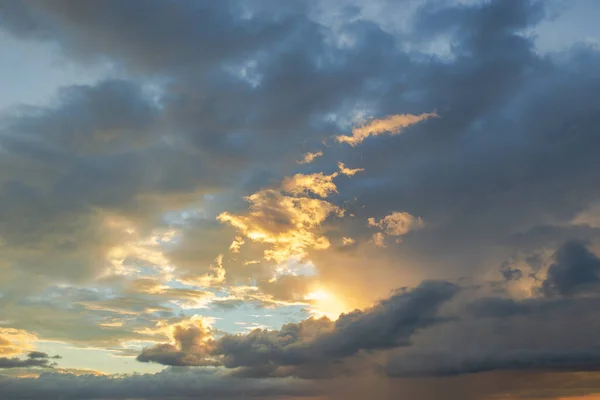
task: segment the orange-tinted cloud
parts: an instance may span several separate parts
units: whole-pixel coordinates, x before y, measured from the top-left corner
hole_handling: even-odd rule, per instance
[[[280,191],[272,189],[265,189],[245,198],[250,204],[249,213],[236,215],[226,212],[220,214],[217,219],[222,222],[229,224],[238,230],[240,235],[254,242],[267,244],[271,247],[264,252],[265,259],[282,262],[293,256],[302,256],[308,248],[319,249],[327,249],[330,245],[330,241],[317,230],[325,219],[331,215],[343,215],[343,210],[336,206],[324,200],[305,197],[295,197],[284,195]]]
[[[424,226],[424,222],[420,217],[416,217],[406,212],[394,212],[391,214],[386,216],[378,221],[373,218],[369,218],[368,221],[369,226],[378,227],[383,230],[384,233],[391,236],[401,236],[406,234],[412,230],[419,229]]]
[[[321,151],[317,151],[319,152],[309,152],[305,154],[302,160],[297,161],[298,164],[306,164],[310,163],[316,159],[317,158],[323,156],[323,152]]]
[[[339,167],[341,173],[348,176],[354,176],[356,173],[364,171],[364,169],[362,168],[351,169],[346,167],[344,163],[340,162],[338,162],[338,169]]]
[[[0,356],[6,356],[24,353],[24,352],[32,350],[34,347],[33,343],[37,340],[36,336],[26,331],[20,329],[6,328],[0,328]]]
[[[315,194],[320,197],[326,197],[331,194],[339,192],[333,180],[339,174],[326,175],[321,172],[309,175],[303,174],[296,174],[291,177],[286,177],[283,181],[281,187],[286,192],[295,195],[301,195],[311,193]]]
[[[378,136],[387,133],[394,135],[402,133],[403,129],[420,122],[438,116],[437,112],[423,113],[418,115],[408,114],[400,114],[392,115],[379,119],[371,119],[360,124],[352,130],[352,136],[341,135],[336,137],[337,141],[341,143],[347,143],[353,146],[360,144],[369,136]]]

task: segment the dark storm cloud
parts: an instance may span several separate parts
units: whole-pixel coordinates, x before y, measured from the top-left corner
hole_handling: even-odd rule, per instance
[[[564,228],[576,215],[594,204],[600,196],[597,185],[590,184],[599,179],[600,164],[595,150],[598,146],[599,100],[596,94],[600,84],[596,70],[600,65],[599,53],[592,47],[578,46],[557,54],[541,55],[535,51],[534,38],[525,34],[542,16],[543,2],[511,1],[491,1],[472,6],[451,7],[440,10],[424,7],[419,16],[418,31],[452,38],[449,59],[431,57],[421,64],[409,63],[402,71],[413,79],[401,83],[390,80],[384,108],[386,114],[418,104],[422,110],[438,109],[439,117],[396,137],[380,137],[362,146],[360,167],[366,169],[359,179],[339,183],[340,193],[358,196],[357,216],[381,218],[399,209],[421,217],[430,224],[428,229],[406,237],[396,254],[400,263],[413,263],[424,277],[435,276],[442,270],[472,276],[473,271],[497,266],[504,260],[496,256],[497,252],[531,251],[534,243],[543,245],[560,242],[569,234],[588,239],[598,238],[598,230]],[[536,237],[537,227],[553,227],[560,224],[564,229],[545,229],[545,238]],[[409,99],[410,92],[420,94]]]
[[[496,354],[492,358],[481,355],[458,359],[437,355],[426,355],[412,359],[408,357],[387,365],[386,372],[389,376],[398,377],[439,377],[478,373],[493,371],[522,371],[527,370],[548,371],[600,371],[600,350],[593,351],[587,350],[580,352],[567,351],[563,352],[540,352],[524,350]]]
[[[416,336],[411,347],[392,356],[386,370],[390,376],[444,376],[503,370],[588,371],[600,370],[600,352],[595,333],[600,328],[599,321],[600,292],[597,283],[598,257],[587,248],[584,243],[569,241],[560,246],[554,255],[545,280],[540,281],[537,291],[541,296],[519,299],[504,297],[484,297],[471,300],[462,311],[458,311],[454,320]],[[441,347],[437,340],[444,342]]]
[[[545,295],[572,295],[582,291],[591,290],[598,291],[600,280],[600,258],[590,251],[583,242],[571,241],[566,243],[558,250],[554,256],[555,262],[549,267],[546,280],[543,282],[541,290]]]
[[[178,346],[160,344],[144,350],[138,357],[138,361],[163,363],[169,365],[204,365],[209,356],[218,356],[226,368],[254,367],[285,366],[299,366],[342,359],[355,355],[360,351],[384,350],[396,347],[409,345],[411,336],[417,331],[444,322],[437,314],[439,308],[457,293],[459,287],[448,282],[440,281],[424,282],[412,290],[400,291],[371,308],[342,315],[335,322],[325,318],[317,320],[311,319],[298,323],[287,324],[277,331],[257,329],[248,334],[226,335],[214,342],[201,340],[207,333],[203,330],[196,330],[194,335],[186,330],[193,346],[178,340]]]
[[[51,359],[58,359],[62,357],[56,356],[51,357],[46,353],[37,351],[33,351],[28,353],[27,357],[23,359],[16,357],[11,358],[5,357],[0,357],[0,369],[23,368],[35,367],[46,368],[52,368],[55,364]]]
[[[23,1],[3,0],[0,4],[0,13],[5,29],[17,35],[55,41],[75,56],[103,56],[132,64],[137,67],[159,73],[172,74],[184,66],[200,67],[225,61],[230,58],[239,59],[267,43],[276,41],[295,27],[285,12],[270,16],[263,13],[252,15],[257,11],[253,4],[246,5],[241,1],[215,2],[205,0],[197,1],[174,1],[166,2],[157,0],[120,2],[114,1],[99,3],[64,0],[38,1]]]
[[[345,25],[343,34],[355,41],[354,46],[342,47],[334,45],[335,36],[330,30],[308,19],[304,4],[297,2],[239,2],[179,1],[168,5],[159,1],[144,2],[143,13],[135,13],[137,3],[108,2],[101,5],[63,1],[42,2],[33,1],[21,4],[5,2],[4,14],[6,19],[24,22],[21,30],[6,28],[18,35],[31,26],[23,14],[47,29],[49,37],[60,42],[67,49],[105,55],[130,67],[156,71],[165,76],[163,103],[167,119],[179,127],[178,131],[191,140],[196,146],[231,162],[255,157],[265,163],[272,159],[297,157],[303,152],[300,147],[297,154],[278,154],[281,146],[329,136],[337,129],[329,120],[332,113],[347,114],[355,103],[376,103],[385,89],[381,84],[396,75],[398,68],[407,62],[407,55],[395,49],[394,39],[372,22],[360,21]],[[369,78],[382,83],[377,85],[366,84]]]

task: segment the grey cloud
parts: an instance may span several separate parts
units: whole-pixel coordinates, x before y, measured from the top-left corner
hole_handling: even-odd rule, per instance
[[[594,150],[597,146],[598,99],[595,94],[600,81],[595,73],[600,61],[597,50],[583,47],[570,49],[561,54],[541,55],[536,52],[532,38],[522,32],[533,28],[540,15],[541,2],[513,1],[491,1],[472,6],[452,7],[443,13],[444,23],[439,25],[440,35],[460,31],[451,48],[451,59],[430,59],[418,67],[409,64],[404,71],[413,81],[403,83],[403,93],[417,92],[421,110],[437,108],[440,117],[397,137],[382,137],[363,146],[360,166],[366,170],[359,178],[340,183],[338,188],[343,196],[359,198],[356,214],[362,220],[370,216],[380,217],[400,208],[430,223],[429,228],[407,236],[401,245],[389,247],[400,264],[409,265],[423,277],[439,276],[441,270],[453,275],[480,276],[506,259],[506,255],[526,248],[529,252],[534,241],[540,244],[561,242],[568,234],[598,239],[598,232],[591,229],[547,229],[544,238],[533,237],[535,228],[546,226],[566,226],[574,216],[594,203],[600,194],[594,184],[600,170]],[[416,101],[392,96],[397,86],[391,83],[389,103],[382,115],[414,106]],[[441,16],[423,7],[422,30],[431,29]],[[352,237],[364,236],[364,228],[360,232]],[[402,178],[398,178],[397,171],[403,171]],[[378,215],[372,215],[369,210],[377,210]]]
[[[157,322],[162,320],[174,323],[180,321],[171,307],[164,306],[172,298],[168,296],[163,299],[158,295],[148,295],[141,293],[131,293],[121,296],[114,296],[114,292],[118,292],[118,282],[113,282],[114,288],[109,292],[101,287],[88,288],[66,287],[52,287],[43,289],[35,296],[24,296],[17,301],[1,298],[0,302],[3,312],[3,317],[11,321],[11,325],[37,334],[46,339],[64,341],[78,345],[99,347],[104,346],[115,348],[124,340],[132,339],[146,340],[150,337],[135,331],[155,327]],[[123,326],[106,327],[101,324],[119,321]]]
[[[165,365],[178,366],[191,366],[218,365],[215,361],[208,359],[214,346],[214,342],[210,336],[212,332],[209,328],[201,325],[193,325],[188,327],[178,326],[175,328],[173,336],[176,345],[166,344],[159,344],[149,348],[146,348],[138,355],[137,360],[141,362],[153,362]]]
[[[122,216],[135,223],[142,234],[159,222],[162,212],[201,201],[203,193],[218,190],[231,170],[224,165],[218,174],[208,172],[203,157],[178,143],[165,143],[164,136],[170,132],[161,122],[160,110],[139,86],[123,80],[109,80],[90,86],[66,87],[51,106],[42,108],[22,108],[4,118],[0,136],[1,165],[0,182],[0,233],[8,262],[16,269],[48,277],[82,281],[96,277],[103,269],[106,250],[125,241],[122,233],[111,231],[103,219],[105,214]]]
[[[539,296],[520,300],[504,297],[483,297],[467,302],[464,308],[456,311],[454,319],[446,324],[421,332],[413,338],[413,344],[410,348],[396,350],[389,355],[389,360],[385,370],[390,376],[401,377],[457,375],[502,370],[573,371],[597,371],[600,367],[600,351],[595,334],[600,327],[598,309],[600,298],[597,290],[582,292],[553,292],[551,296]]]
[[[288,156],[295,161],[299,155],[284,154],[279,149],[304,140],[305,144],[341,128],[330,117],[348,115],[357,103],[379,115],[437,110],[442,118],[414,128],[401,137],[380,138],[365,145],[360,160],[343,149],[331,149],[332,156],[367,170],[360,178],[340,182],[341,198],[360,197],[360,203],[385,215],[400,206],[410,213],[434,222],[428,231],[406,238],[403,245],[402,262],[431,266],[423,274],[431,277],[441,265],[463,275],[489,261],[491,247],[506,243],[508,236],[554,220],[568,219],[598,196],[589,182],[595,179],[593,154],[595,65],[599,64],[594,49],[573,50],[563,55],[569,62],[536,53],[532,39],[524,34],[544,16],[543,3],[530,1],[492,1],[475,5],[423,4],[408,35],[432,41],[437,37],[452,36],[452,59],[424,58],[416,51],[399,51],[398,39],[371,21],[360,19],[342,25],[338,30],[353,41],[353,46],[337,47],[331,44],[332,31],[307,19],[301,6],[281,6],[269,16],[258,4],[252,20],[243,23],[271,26],[287,25],[275,42],[269,35],[251,35],[243,59],[257,62],[247,70],[261,81],[256,87],[220,67],[233,65],[225,52],[240,52],[235,42],[226,37],[214,59],[226,60],[206,73],[189,74],[191,62],[172,49],[180,67],[167,70],[172,79],[163,89],[165,118],[204,154],[214,152],[212,161],[219,165],[226,160],[241,168],[246,161],[252,164],[243,177],[258,187],[269,177],[264,171]],[[137,44],[150,25],[141,20],[130,20],[132,33],[116,43],[111,33],[97,32],[99,22],[128,6],[111,1],[100,14],[85,4],[66,11],[62,2],[31,3],[31,15],[58,15],[68,19],[68,25],[93,50],[119,59],[129,55],[144,64],[155,65],[151,58],[144,56],[148,43]],[[218,21],[235,25],[238,9],[201,2],[199,7],[207,7],[207,14],[226,16]],[[188,27],[186,7],[196,10],[191,2],[180,2],[168,22]],[[168,23],[153,44],[159,51],[176,36]],[[548,199],[549,189],[567,183],[582,196],[570,196],[556,192]],[[187,45],[194,42],[182,37],[182,54],[195,54]],[[147,7],[151,21],[161,5],[153,2]],[[202,37],[206,33],[191,28],[180,32]],[[85,35],[92,37],[112,36],[98,45]],[[406,171],[399,181],[389,171]],[[561,169],[559,160],[577,159]],[[245,32],[242,28],[229,30],[234,37]],[[117,19],[115,33],[122,31],[121,19]],[[43,24],[59,25],[48,16]],[[359,218],[373,216],[359,211]],[[316,168],[325,164],[317,163],[306,168]],[[554,144],[564,140],[564,147]]]
[[[0,357],[0,369],[23,368],[37,367],[42,368],[51,368],[56,364],[52,362],[52,359],[59,359],[61,356],[55,356],[51,357],[46,353],[37,351],[33,351],[28,353],[27,357],[23,359],[16,357],[11,358],[5,357]]]
[[[555,262],[549,267],[546,280],[542,284],[541,291],[546,295],[571,295],[582,291],[598,289],[598,285],[600,282],[600,258],[589,250],[583,242],[571,241],[566,243],[558,250],[554,256]]]
[[[534,311],[532,305],[527,302],[519,301],[510,298],[494,297],[480,299],[468,305],[467,309],[477,317],[494,317],[499,318],[523,314],[527,314]]]
[[[398,377],[438,377],[506,370],[515,371],[535,370],[540,371],[600,371],[600,353],[598,349],[588,350],[580,352],[568,351],[560,352],[556,351],[538,352],[524,349],[517,351],[509,351],[488,356],[482,354],[456,358],[436,354],[402,358],[386,366],[386,372],[389,376]]]
[[[177,347],[169,344],[159,344],[149,348],[144,349],[137,357],[137,360],[141,362],[152,362],[172,366],[194,366],[211,365],[211,363],[204,361],[201,356],[192,355],[186,351],[178,349]]]
[[[209,1],[181,1],[174,3],[166,3],[159,1],[107,2],[100,4],[76,2],[65,0],[39,1],[35,0],[22,2],[6,0],[1,3],[0,14],[5,22],[4,28],[13,34],[57,42],[73,55],[81,57],[104,56],[129,63],[141,69],[170,74],[183,66],[196,68],[230,59],[236,59],[255,50],[265,43],[272,42],[285,35],[293,27],[284,11],[269,17],[265,12],[254,15],[258,7],[247,7],[241,2],[216,3]],[[286,7],[278,7],[281,12]],[[144,11],[139,13],[141,7]]]
[[[338,31],[352,44],[337,47],[331,29],[308,20],[300,3],[280,5],[270,14],[253,1],[245,13],[240,2],[131,2],[0,1],[0,26],[20,37],[56,41],[70,57],[107,60],[125,69],[124,75],[141,80],[159,78],[158,104],[145,98],[144,91],[130,82],[116,81],[66,90],[56,108],[28,110],[9,119],[8,129],[0,137],[0,176],[0,238],[9,245],[3,250],[13,269],[56,278],[82,281],[98,274],[104,249],[113,243],[98,226],[94,211],[100,209],[124,214],[150,226],[166,210],[188,205],[204,193],[228,185],[250,191],[267,184],[276,171],[283,173],[318,140],[347,128],[347,116],[364,110],[378,117],[402,112],[420,113],[437,109],[441,117],[406,131],[404,135],[366,140],[359,155],[344,148],[327,148],[326,156],[303,168],[316,171],[334,159],[366,170],[354,179],[339,179],[340,202],[357,196],[355,233],[357,248],[338,250],[352,256],[352,263],[336,263],[335,250],[312,257],[320,273],[341,288],[345,286],[376,296],[413,278],[466,275],[477,279],[515,253],[530,253],[573,236],[597,241],[598,229],[563,228],[579,213],[600,199],[599,177],[598,50],[591,47],[572,48],[560,54],[539,55],[528,33],[543,16],[543,2],[512,0],[479,2],[475,6],[425,1],[406,39],[424,46],[450,37],[449,58],[399,50],[403,41],[365,18],[342,24]],[[453,290],[440,288],[439,296],[419,298],[414,309],[403,305],[415,293],[430,293],[424,288],[394,297],[372,309],[348,314],[335,323],[317,323],[315,338],[302,342],[297,336],[309,323],[294,324],[273,333],[258,331],[246,337],[229,336],[219,342],[228,366],[259,367],[254,376],[270,374],[268,364],[294,365],[350,356],[362,350],[389,349],[412,342],[411,351],[443,345],[456,352],[484,348],[481,358],[461,359],[456,353],[439,355],[456,374],[464,360],[465,371],[510,367],[514,360],[505,354],[525,355],[529,365],[589,365],[580,355],[592,348],[597,327],[594,300],[576,297],[591,290],[582,280],[597,281],[596,260],[578,247],[560,252],[542,288],[552,299],[523,302],[509,299],[486,299],[471,307],[461,323],[435,324],[435,310]],[[373,253],[359,253],[369,234],[364,228],[366,217],[381,217],[399,209],[424,217],[429,228],[406,236],[402,244],[389,247],[375,266]],[[171,259],[193,270],[196,259],[204,261],[202,241],[210,229],[190,229],[183,245],[170,254]],[[164,363],[181,363],[188,351],[158,346],[151,358]],[[99,378],[81,378],[91,389],[110,384],[104,397],[116,396],[115,384]],[[7,279],[7,297],[19,297],[29,277],[22,277],[21,286]],[[513,284],[520,275],[513,267],[502,270]],[[62,384],[74,399],[82,397],[72,385]],[[10,390],[37,390],[11,381]],[[78,381],[52,376],[49,383]],[[55,322],[45,319],[41,331]],[[574,361],[562,361],[571,351]],[[89,335],[87,326],[77,336]],[[155,396],[142,390],[135,395]],[[238,73],[244,65],[246,77]]]
[[[168,369],[157,374],[129,375],[117,377],[86,375],[78,376],[67,374],[44,373],[38,378],[25,378],[19,379],[0,376],[0,385],[3,395],[12,398],[38,399],[59,398],[69,400],[90,399],[125,399],[132,398],[155,399],[175,398],[180,399],[238,399],[242,396],[254,399],[293,397],[306,397],[314,394],[316,390],[305,383],[286,379],[260,379],[252,380],[231,378],[223,375],[217,370],[190,370]]]
[[[282,366],[294,366],[311,365],[343,359],[355,355],[361,351],[383,350],[408,345],[413,334],[421,329],[436,325],[443,321],[437,315],[437,310],[457,293],[459,287],[448,282],[440,281],[424,282],[414,289],[398,292],[371,308],[342,315],[334,323],[325,317],[318,320],[312,319],[285,325],[278,331],[271,331],[258,329],[244,335],[226,335],[213,342],[204,342],[201,347],[185,349],[182,341],[176,349],[170,345],[158,345],[143,351],[138,357],[138,361],[148,362],[179,363],[184,356],[189,360],[199,360],[196,365],[201,364],[210,356],[218,357],[226,368],[252,367],[255,374],[261,370],[271,372],[269,365]]]

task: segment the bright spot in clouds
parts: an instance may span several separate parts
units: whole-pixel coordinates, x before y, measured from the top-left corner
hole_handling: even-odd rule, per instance
[[[311,303],[311,310],[315,316],[319,317],[321,316],[325,316],[332,320],[336,320],[343,313],[348,311],[343,302],[332,293],[323,288],[320,288],[309,293],[304,298]]]
[[[392,115],[379,119],[372,118],[359,124],[359,125],[353,128],[351,137],[342,135],[336,137],[337,141],[341,143],[347,143],[354,147],[361,143],[370,136],[378,136],[387,133],[391,135],[397,135],[403,132],[403,129],[431,118],[436,118],[440,116],[435,112],[430,113],[423,113],[418,115],[408,114],[402,114]]]

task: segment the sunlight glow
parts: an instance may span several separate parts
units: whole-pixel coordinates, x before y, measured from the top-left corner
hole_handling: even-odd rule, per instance
[[[347,311],[347,307],[335,295],[323,288],[318,288],[318,289],[309,293],[305,296],[305,300],[309,301],[312,305],[311,311],[315,316],[320,317],[325,316],[332,320],[338,319],[339,315]]]

